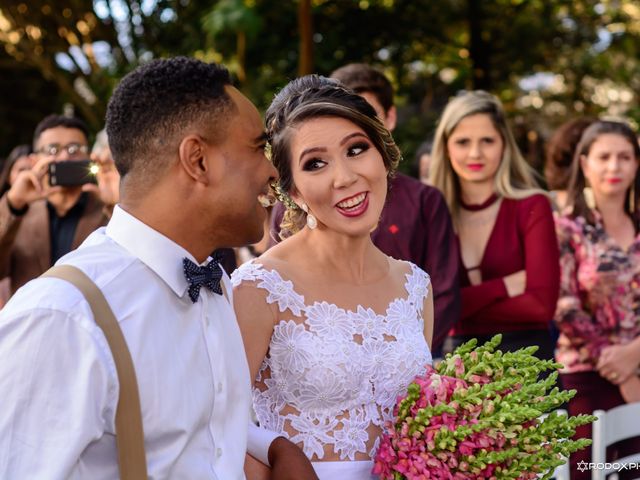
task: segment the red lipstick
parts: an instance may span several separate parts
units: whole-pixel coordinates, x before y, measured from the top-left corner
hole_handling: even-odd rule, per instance
[[[358,196],[362,194],[362,193],[352,196],[340,201],[336,204],[336,208],[341,215],[348,217],[357,217],[363,214],[367,211],[369,203],[369,195],[366,191],[365,197],[359,204],[353,207],[347,208],[343,208],[338,206],[338,204],[350,199]]]

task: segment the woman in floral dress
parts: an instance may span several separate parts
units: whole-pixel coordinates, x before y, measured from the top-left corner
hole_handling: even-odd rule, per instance
[[[556,220],[561,258],[561,289],[555,319],[560,331],[555,359],[564,365],[561,382],[566,389],[577,389],[577,394],[569,404],[570,414],[591,413],[598,408],[606,410],[625,403],[640,401],[640,379],[638,372],[640,362],[640,217],[638,213],[639,171],[640,149],[634,133],[627,125],[619,122],[598,121],[586,129],[577,148],[569,191],[571,213]],[[589,462],[590,452],[585,449],[572,456],[574,478],[590,478],[590,472],[576,472],[575,463],[582,460]],[[591,437],[591,425],[578,429],[578,437]]]

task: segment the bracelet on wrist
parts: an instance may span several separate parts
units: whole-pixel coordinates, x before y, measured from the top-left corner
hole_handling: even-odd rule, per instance
[[[29,204],[25,204],[22,208],[18,209],[13,206],[10,201],[8,197],[7,198],[7,203],[9,210],[13,215],[18,217],[22,216],[27,213],[27,212],[29,208]]]

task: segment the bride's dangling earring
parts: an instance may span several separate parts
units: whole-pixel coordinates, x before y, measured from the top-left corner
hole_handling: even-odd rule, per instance
[[[301,205],[301,209],[307,214],[306,223],[309,228],[313,230],[313,229],[317,228],[317,220],[314,215],[309,212],[309,209],[307,204],[303,202]]]

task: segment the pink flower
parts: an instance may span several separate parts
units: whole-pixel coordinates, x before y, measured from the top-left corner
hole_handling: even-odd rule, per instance
[[[467,456],[472,455],[474,450],[476,447],[475,443],[469,440],[464,440],[464,441],[458,444],[458,448],[461,454]],[[464,464],[466,465],[466,462],[462,462],[461,465]]]
[[[465,371],[465,369],[463,361],[461,357],[457,356],[454,361],[455,373],[456,377],[462,377]]]
[[[498,427],[485,427],[480,432],[470,428],[485,419],[494,417],[497,409],[502,407],[505,395],[523,388],[519,383],[499,393],[484,389],[481,396],[469,391],[472,384],[484,385],[506,377],[503,367],[486,368],[471,375],[467,381],[462,378],[468,370],[460,355],[447,359],[446,371],[453,372],[454,377],[440,374],[428,365],[424,374],[415,378],[409,392],[399,398],[395,409],[396,421],[387,423],[376,455],[373,473],[379,475],[382,480],[393,480],[398,473],[405,480],[482,480],[500,477],[501,471],[497,467],[508,468],[510,461],[499,464],[486,464],[486,453],[497,452],[516,447],[520,452],[527,453],[530,447],[523,444],[520,433],[536,423],[536,419],[518,424],[513,438],[507,438]],[[537,479],[537,473],[523,472],[518,480]],[[479,355],[474,351],[468,355],[476,365]],[[484,351],[482,359],[486,361],[490,353]],[[450,407],[443,412],[442,405]],[[540,397],[531,401],[541,401]],[[458,399],[453,400],[455,394]]]

